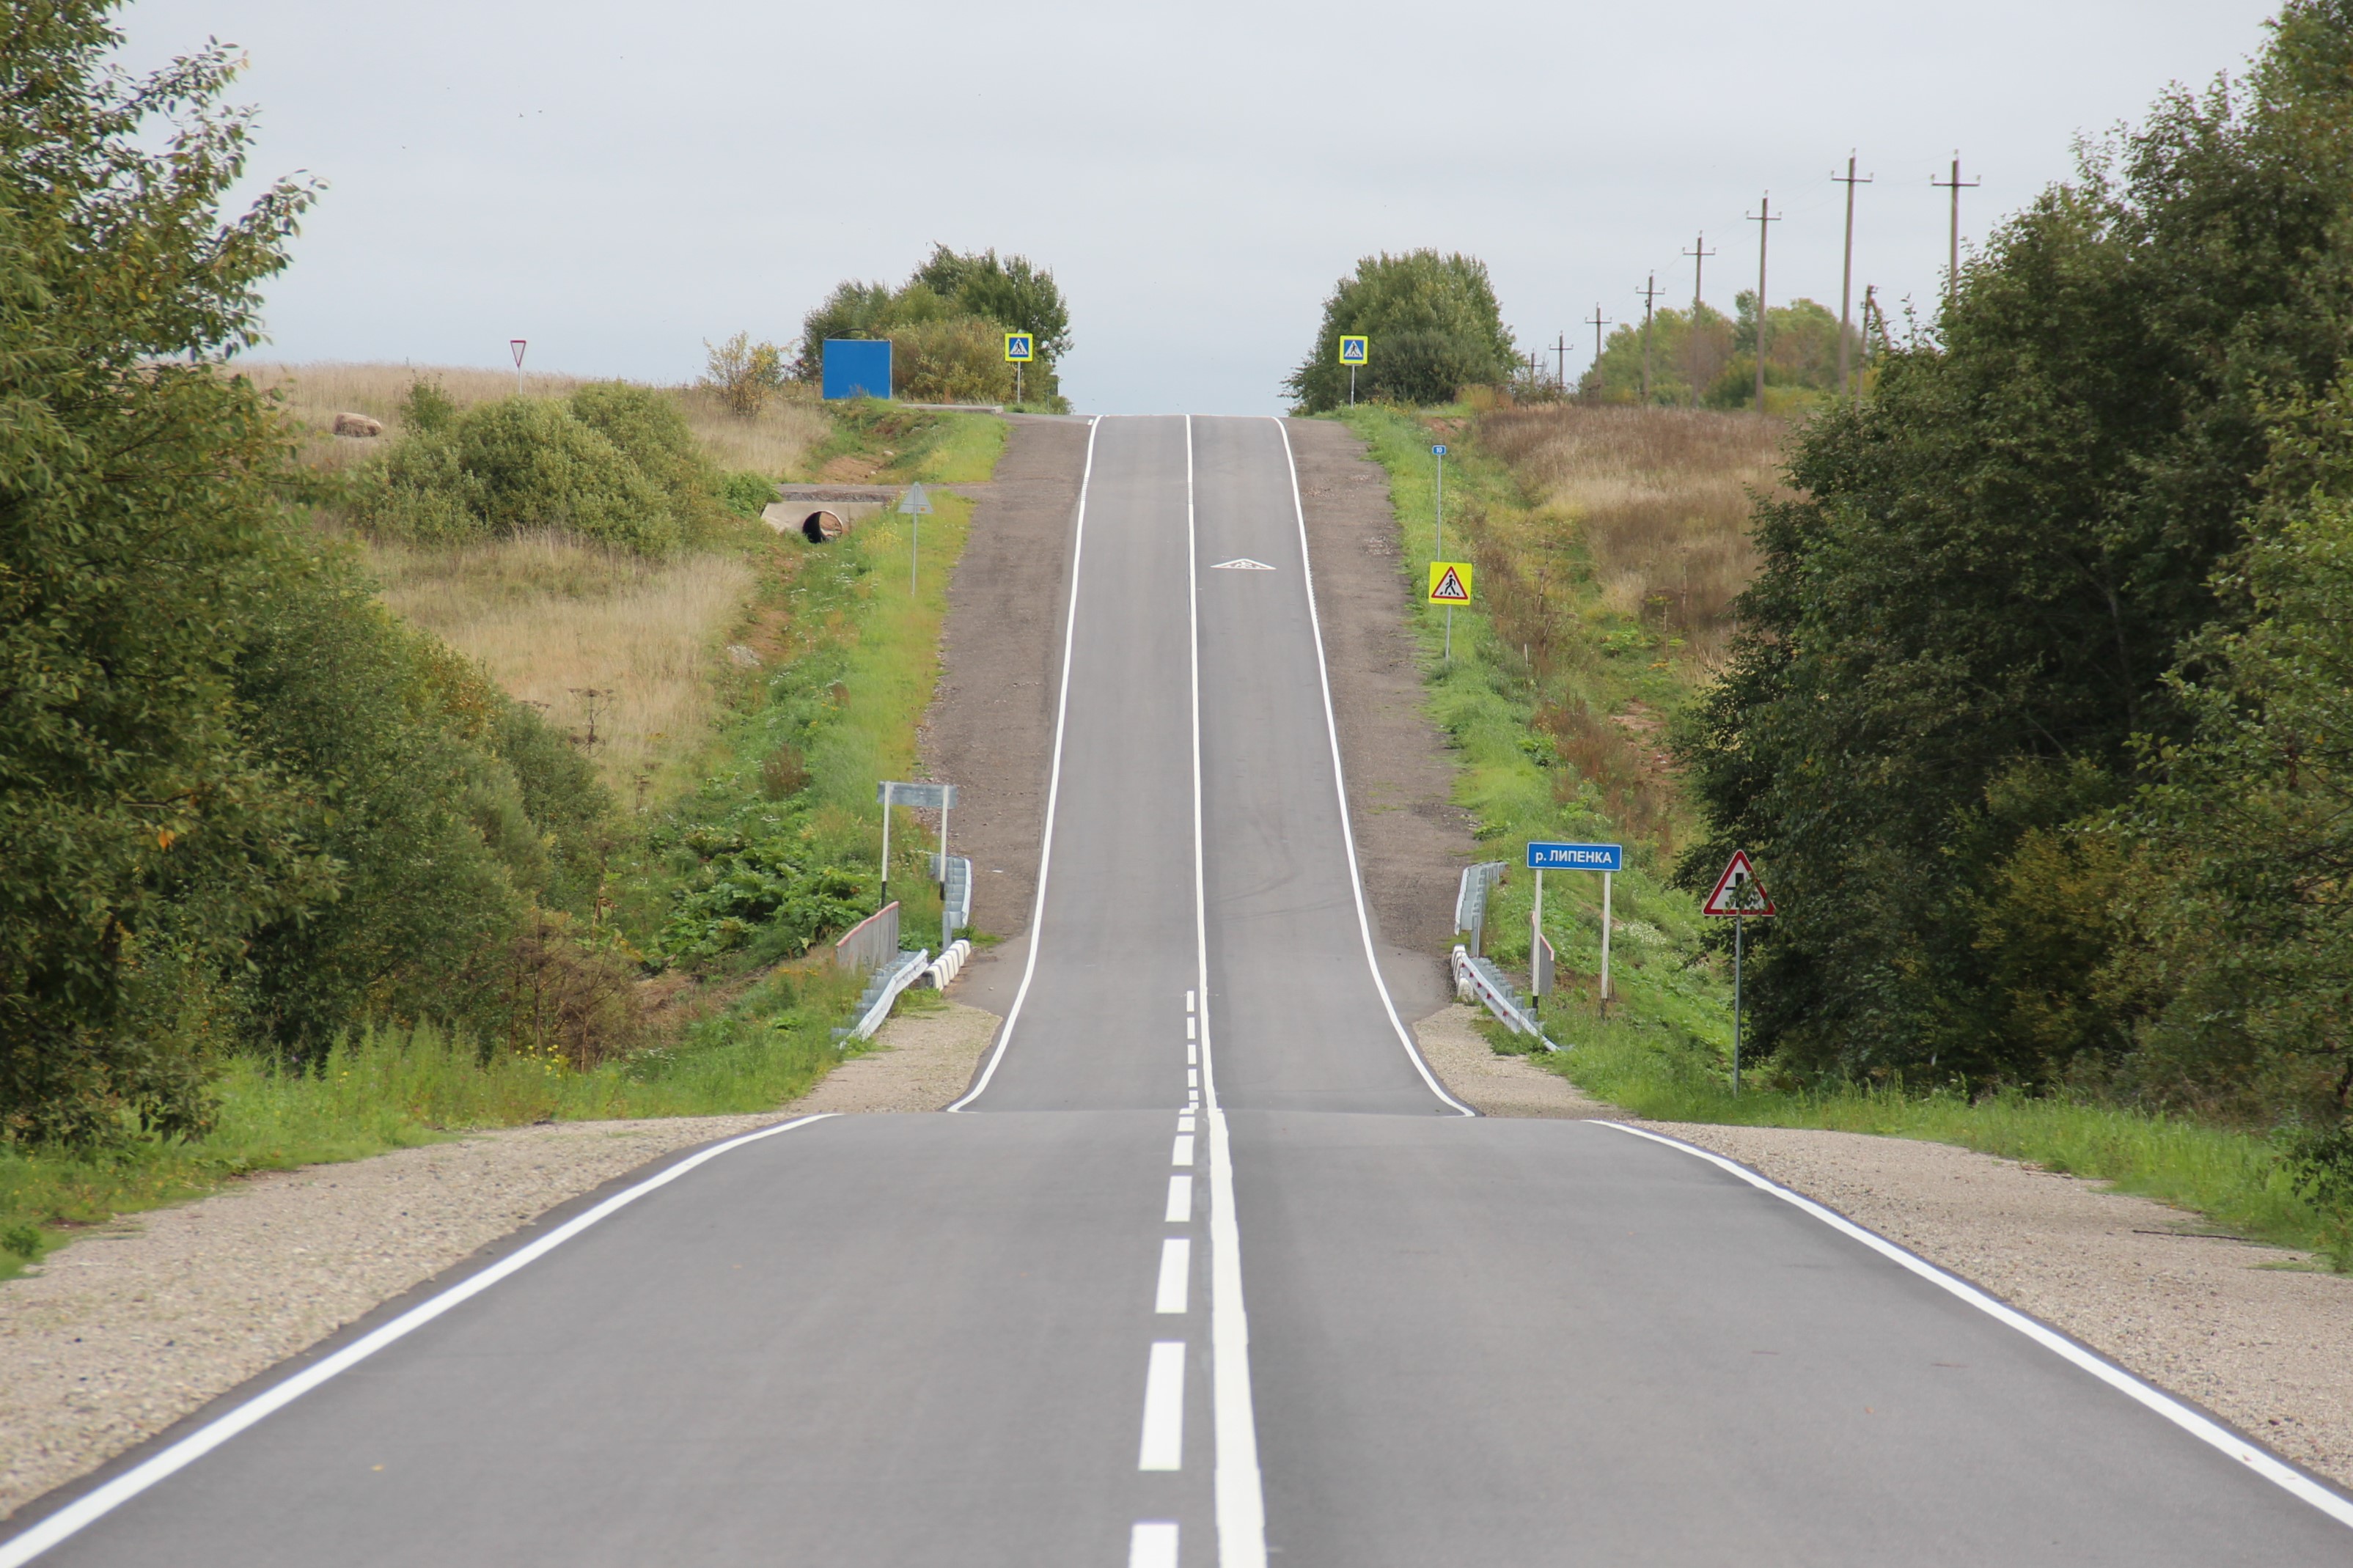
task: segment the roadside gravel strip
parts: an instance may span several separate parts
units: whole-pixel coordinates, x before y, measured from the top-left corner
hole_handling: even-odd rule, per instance
[[[40,1269],[0,1285],[0,1517],[161,1431],[206,1403],[560,1205],[662,1156],[813,1112],[934,1111],[963,1090],[997,1022],[991,1014],[949,1003],[945,1012],[892,1019],[878,1036],[879,1050],[843,1065],[800,1102],[770,1114],[550,1125],[498,1131],[351,1163],[257,1175],[200,1202],[130,1217],[51,1256]]]
[[[1425,1056],[1457,1095],[1488,1115],[1600,1118],[1625,1121],[1713,1151],[1816,1201],[2063,1331],[2156,1385],[2197,1403],[2292,1460],[2348,1487],[2353,1479],[2353,1279],[2313,1270],[2303,1254],[2210,1236],[2198,1216],[2080,1180],[1945,1144],[1845,1132],[1641,1121],[1586,1098],[1564,1079],[1523,1058],[1496,1055],[1473,1027],[1474,1009],[1456,1005],[1417,1026]]]

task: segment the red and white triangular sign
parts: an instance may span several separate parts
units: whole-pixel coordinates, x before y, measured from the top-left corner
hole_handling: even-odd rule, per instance
[[[1777,911],[1761,883],[1756,878],[1746,851],[1736,851],[1710,894],[1701,911],[1704,915],[1725,917],[1770,917]]]
[[[1449,563],[1437,583],[1430,587],[1429,596],[1430,602],[1438,604],[1469,604],[1471,596],[1455,567]]]

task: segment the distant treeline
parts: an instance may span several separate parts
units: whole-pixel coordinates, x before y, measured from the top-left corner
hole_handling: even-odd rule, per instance
[[[1755,291],[1744,289],[1736,295],[1736,316],[1728,319],[1703,302],[1694,309],[1660,308],[1651,322],[1648,350],[1648,401],[1654,405],[1681,406],[1694,404],[1693,387],[1699,387],[1698,405],[1720,409],[1754,408],[1756,398],[1757,326]],[[1810,299],[1800,298],[1766,311],[1766,411],[1788,414],[1813,406],[1836,392],[1840,328],[1835,313]],[[1638,319],[1620,323],[1607,336],[1599,360],[1582,375],[1577,390],[1590,400],[1617,405],[1644,402],[1645,353],[1643,323]],[[1851,361],[1873,374],[1865,334],[1852,324],[1847,331]]]
[[[1996,234],[1965,274],[1936,342],[1900,343],[1879,357],[1875,395],[1815,414],[1792,448],[1794,497],[1758,512],[1764,573],[1739,605],[1741,632],[1727,670],[1679,744],[1716,828],[1683,864],[1695,889],[1738,847],[1753,854],[1782,911],[1750,934],[1757,1041],[1787,1074],[2048,1087],[2291,1123],[2343,1155],[2353,1083],[2353,0],[2295,0],[2249,77],[2161,100],[2140,129],[2101,149]],[[2308,1165],[2316,1181],[2353,1178],[2349,1159]]]
[[[1016,393],[1015,367],[1004,358],[1006,331],[1031,333],[1036,357],[1019,376],[1024,399],[1050,405],[1060,403],[1058,363],[1072,344],[1068,308],[1051,273],[1019,255],[1000,258],[994,249],[963,254],[938,244],[930,258],[896,289],[881,282],[843,281],[806,320],[792,374],[812,384],[821,375],[823,344],[828,338],[888,338],[892,343],[893,395],[922,402],[1009,403]]]

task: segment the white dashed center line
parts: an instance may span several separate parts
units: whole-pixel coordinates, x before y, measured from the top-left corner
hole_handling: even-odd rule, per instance
[[[1185,1356],[1184,1342],[1157,1342],[1152,1344],[1148,1366],[1139,1457],[1140,1471],[1174,1471],[1181,1468]]]
[[[1128,1568],[1178,1568],[1178,1524],[1168,1521],[1148,1521],[1134,1523],[1132,1533]]]
[[[1187,1310],[1190,1242],[1187,1238],[1171,1237],[1164,1241],[1156,1293],[1155,1312],[1162,1314],[1182,1314]]]
[[[1174,1142],[1172,1163],[1178,1166],[1191,1166],[1194,1162],[1195,1136],[1188,1134],[1176,1136]]]
[[[1193,1179],[1189,1174],[1172,1175],[1169,1181],[1167,1203],[1165,1219],[1167,1224],[1190,1224],[1192,1213]]]

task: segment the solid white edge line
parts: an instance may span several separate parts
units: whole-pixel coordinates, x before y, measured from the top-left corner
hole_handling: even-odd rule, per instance
[[[1159,1314],[1184,1314],[1187,1310],[1189,1285],[1190,1239],[1184,1237],[1167,1237],[1164,1241],[1155,1294],[1155,1312]]]
[[[1186,1360],[1185,1342],[1161,1341],[1151,1344],[1143,1413],[1138,1468],[1142,1471],[1176,1471],[1181,1469]]]
[[[1043,924],[1065,737],[1087,503],[1096,437],[1103,416],[1090,418],[1088,440],[1076,512],[1065,634],[1049,786],[1029,948],[1016,996],[978,1081],[962,1096],[943,1109],[960,1112],[986,1090],[1009,1044],[1033,980],[1043,936]]]
[[[2052,1329],[1810,1198],[1785,1187],[1725,1156],[1694,1144],[1621,1122],[1602,1120],[1598,1124],[1689,1153],[1792,1205],[1886,1258],[2017,1331],[2168,1420],[2193,1436],[2343,1524],[2353,1528],[2353,1502],[2315,1481],[2226,1427]]]
[[[1188,590],[1195,898],[1201,1089],[1210,1130],[1209,1215],[1213,1421],[1215,1438],[1214,1499],[1220,1568],[1266,1568],[1263,1487],[1258,1455],[1229,1128],[1216,1097],[1207,973],[1206,899],[1201,752],[1198,549],[1194,498],[1192,418],[1186,416]]]
[[[1357,858],[1330,684],[1313,579],[1314,569],[1304,523],[1303,506],[1295,458],[1285,422],[1279,416],[1270,416],[1278,426],[1290,474],[1302,561],[1303,587],[1310,616],[1348,868],[1364,952],[1372,981],[1399,1044],[1431,1092],[1453,1110],[1468,1118],[1478,1113],[1451,1094],[1432,1073],[1398,1013],[1378,966]]]
[[[824,1112],[759,1130],[703,1149],[567,1221],[554,1231],[425,1301],[312,1366],[269,1388],[0,1545],[0,1568],[18,1568],[299,1398],[512,1275],[639,1198],[731,1150],[828,1118]]]

